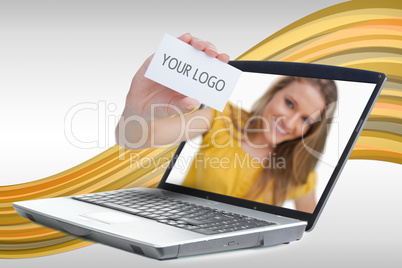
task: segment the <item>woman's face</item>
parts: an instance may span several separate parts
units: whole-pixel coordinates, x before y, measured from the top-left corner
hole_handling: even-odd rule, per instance
[[[270,127],[264,132],[262,132],[268,145],[274,146],[288,140],[292,140],[300,137],[306,133],[310,127],[311,124],[319,120],[320,114],[324,111],[325,105],[325,101],[319,89],[306,82],[302,81],[300,82],[296,81],[275,93],[275,94],[269,103],[267,103],[263,111],[263,116]]]

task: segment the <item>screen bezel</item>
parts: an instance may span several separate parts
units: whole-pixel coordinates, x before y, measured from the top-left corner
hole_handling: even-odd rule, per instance
[[[306,231],[311,231],[314,227],[333,189],[346,162],[363,127],[386,80],[386,75],[382,73],[342,67],[323,65],[304,63],[265,61],[230,61],[229,64],[242,71],[247,72],[293,76],[338,80],[357,82],[372,83],[376,85],[369,99],[340,158],[319,200],[313,213],[308,213],[286,208],[233,197],[214,193],[187,187],[166,182],[172,168],[186,142],[182,142],[179,146],[160,182],[158,188],[189,195],[260,211],[275,214],[300,220],[307,221]]]

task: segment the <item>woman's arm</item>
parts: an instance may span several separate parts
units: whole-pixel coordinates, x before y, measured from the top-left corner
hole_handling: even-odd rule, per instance
[[[208,131],[210,129],[212,118],[212,111],[209,107],[193,112],[193,113],[153,120],[148,120],[134,113],[127,105],[116,129],[116,140],[119,145],[125,148],[133,150],[147,148],[153,148],[172,144],[176,144],[182,141],[189,140]]]
[[[138,149],[162,146],[183,141],[204,133],[209,129],[212,114],[210,108],[204,109],[191,113],[200,103],[196,100],[185,96],[181,94],[144,77],[144,75],[152,59],[152,55],[144,63],[135,75],[132,81],[131,86],[126,98],[126,105],[122,116],[116,128],[116,140],[119,145],[129,149]],[[195,48],[202,51],[209,56],[214,57],[226,63],[229,61],[229,56],[225,54],[220,54],[216,52],[216,48],[210,43],[191,36],[190,34],[184,34],[178,39],[191,45]]]
[[[313,213],[315,209],[316,205],[316,197],[314,189],[313,191],[312,191],[304,196],[297,199],[295,199],[295,206],[297,210],[310,213]]]

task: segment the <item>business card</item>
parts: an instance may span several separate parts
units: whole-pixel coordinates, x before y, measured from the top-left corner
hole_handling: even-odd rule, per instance
[[[195,99],[206,105],[219,111],[223,111],[224,108],[237,83],[242,71],[228,64],[207,55],[205,53],[194,48],[190,45],[172,36],[165,34],[145,74],[145,77],[165,86],[182,94]]]

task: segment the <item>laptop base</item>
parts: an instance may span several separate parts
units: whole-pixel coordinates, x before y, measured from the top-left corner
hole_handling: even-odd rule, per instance
[[[14,203],[14,207],[18,214],[39,224],[88,240],[97,242],[140,255],[160,260],[174,259],[179,257],[232,250],[257,247],[265,247],[277,245],[299,240],[302,236],[305,230],[304,224],[284,226],[283,228],[275,228],[259,232],[243,234],[235,235],[228,237],[223,237],[215,235],[204,235],[197,241],[193,241],[189,240],[177,245],[150,245],[122,236],[117,233],[113,233],[103,230],[98,230],[92,226],[85,226],[74,221],[70,222],[55,217],[35,210],[36,203],[42,202],[44,200],[33,200]],[[55,198],[54,200],[61,199],[67,198]]]

